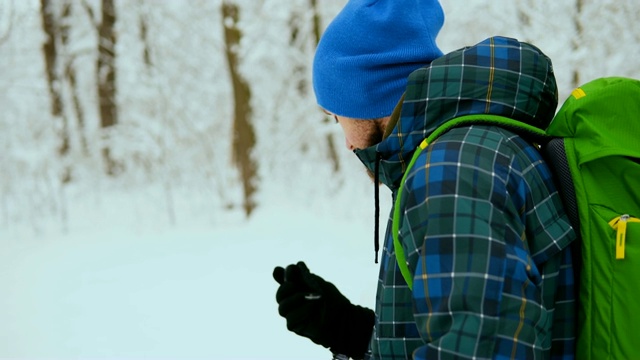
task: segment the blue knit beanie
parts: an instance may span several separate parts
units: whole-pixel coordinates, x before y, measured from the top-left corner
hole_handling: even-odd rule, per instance
[[[313,64],[313,84],[317,102],[322,108],[336,115],[360,119],[374,119],[390,115],[403,93],[407,84],[406,79],[411,72],[430,63],[433,59],[443,55],[436,43],[436,37],[444,22],[444,14],[438,0],[349,0],[347,4],[328,26],[318,45]]]

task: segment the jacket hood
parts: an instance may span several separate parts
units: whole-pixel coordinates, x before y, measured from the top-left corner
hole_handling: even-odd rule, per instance
[[[434,60],[430,64],[411,73],[408,78],[405,94],[390,122],[393,127],[390,134],[380,143],[367,149],[355,150],[356,154],[370,171],[375,171],[376,157],[380,157],[379,178],[394,192],[397,188],[413,153],[420,143],[442,124],[459,117],[470,115],[495,115],[517,120],[540,129],[545,129],[552,120],[558,103],[557,88],[551,60],[535,46],[515,39],[502,37],[491,37],[475,45],[459,49]]]

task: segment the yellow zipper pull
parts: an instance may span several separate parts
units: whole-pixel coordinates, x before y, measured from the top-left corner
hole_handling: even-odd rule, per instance
[[[625,257],[626,234],[627,224],[628,218],[629,220],[629,215],[622,215],[617,223],[616,249],[616,259],[624,259]]]
[[[608,223],[613,229],[617,231],[616,240],[616,259],[624,259],[625,257],[626,234],[627,226],[627,222],[640,222],[640,219],[635,218],[631,217],[627,214],[615,218]]]

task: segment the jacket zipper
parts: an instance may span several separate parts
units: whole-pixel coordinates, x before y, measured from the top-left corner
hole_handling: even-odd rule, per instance
[[[613,229],[617,231],[616,240],[616,260],[625,259],[625,253],[626,235],[627,225],[629,222],[636,223],[640,223],[640,219],[631,216],[627,214],[625,214],[615,218],[608,223]]]

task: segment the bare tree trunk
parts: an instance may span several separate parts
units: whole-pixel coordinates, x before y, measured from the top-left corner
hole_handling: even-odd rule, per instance
[[[145,65],[148,69],[154,65],[151,59],[151,54],[150,47],[148,39],[148,25],[146,20],[144,16],[140,16],[139,20],[140,34],[140,38],[142,42],[144,47],[143,54],[143,61]]]
[[[76,78],[76,70],[74,66],[74,56],[70,56],[65,59],[64,74],[65,78],[68,82],[70,90],[71,99],[73,103],[73,108],[75,112],[78,128],[78,133],[80,145],[85,156],[89,156],[89,150],[88,143],[85,132],[85,115],[81,105],[80,94]],[[64,49],[69,48],[70,29],[72,9],[72,2],[69,0],[65,0],[63,4],[61,19],[61,23],[59,29],[61,44]]]
[[[60,141],[57,151],[58,155],[63,159],[67,156],[70,150],[69,120],[64,112],[62,94],[62,81],[59,75],[57,64],[60,56],[58,48],[58,38],[61,34],[61,26],[54,10],[54,6],[50,0],[41,0],[40,4],[40,8],[43,30],[45,34],[45,41],[42,48],[44,58],[48,89],[51,101],[51,114],[55,121],[61,121],[61,125],[59,133]],[[60,176],[63,183],[68,183],[71,179],[71,170],[66,164]]]
[[[320,40],[321,36],[321,21],[318,9],[317,0],[309,0],[311,10],[313,13],[312,32],[314,43],[316,47]],[[337,153],[336,144],[334,140],[334,135],[330,134],[326,135],[327,152],[333,166],[333,171],[336,173],[340,171],[340,163],[339,158]],[[324,123],[330,123],[331,119],[324,117]]]
[[[582,44],[582,40],[584,32],[584,30],[581,19],[584,5],[584,0],[576,0],[575,6],[576,10],[573,15],[573,19],[575,31],[575,34],[572,41],[572,49],[575,54],[579,49]],[[574,64],[572,80],[572,88],[576,88],[581,85],[581,82],[579,70],[580,66]]]
[[[97,80],[99,104],[100,125],[103,131],[107,131],[112,127],[118,123],[118,109],[116,101],[116,57],[115,50],[117,39],[115,31],[116,16],[114,4],[114,0],[102,0],[101,15],[101,20],[98,26],[98,55],[96,72]],[[117,175],[121,167],[112,157],[109,142],[102,145],[102,153],[107,175]]]
[[[59,73],[58,65],[61,55],[58,46],[58,40],[66,40],[63,35],[68,33],[68,28],[65,28],[63,19],[59,19],[56,13],[54,6],[50,0],[41,0],[40,4],[40,8],[42,27],[45,34],[45,40],[42,47],[44,59],[47,82],[51,104],[50,110],[53,120],[62,122],[59,133],[60,142],[57,149],[57,153],[63,164],[61,174],[58,173],[60,184],[65,184],[70,182],[72,172],[71,167],[67,160],[71,147],[70,142],[70,136],[69,121],[65,113],[62,92],[63,82]],[[57,187],[50,182],[46,183],[51,186],[51,193],[57,195],[58,204],[63,228],[66,231],[68,223],[68,216],[64,186]]]
[[[316,46],[318,44],[321,36],[321,21],[319,13],[317,4],[317,0],[309,0],[310,2],[310,6],[312,10],[313,14],[313,21],[312,30]]]
[[[522,0],[518,2],[517,11],[518,18],[521,28],[530,28],[532,23],[531,17],[528,13],[531,11],[530,2]],[[524,41],[531,41],[527,38],[523,38]]]
[[[69,62],[65,70],[65,76],[69,82],[69,86],[71,90],[71,95],[73,103],[73,107],[76,115],[78,128],[78,133],[81,149],[82,147],[82,153],[86,156],[90,155],[89,147],[85,129],[86,129],[86,125],[85,114],[80,101],[80,94],[77,83],[75,66],[73,68],[73,62]]]
[[[305,53],[305,42],[306,38],[302,32],[301,25],[303,25],[303,18],[299,12],[295,11],[291,13],[289,21],[290,33],[289,45],[294,48],[298,48],[301,53]],[[298,93],[304,97],[308,94],[309,88],[307,79],[305,75],[307,67],[306,64],[296,63],[292,70],[292,77],[290,78],[297,80],[296,86]]]
[[[257,189],[257,165],[251,154],[256,142],[254,127],[251,122],[252,112],[250,103],[251,95],[250,89],[246,81],[239,72],[237,55],[235,49],[239,45],[242,34],[237,25],[239,18],[239,7],[235,4],[224,1],[222,5],[222,10],[227,61],[232,82],[234,101],[234,108],[232,154],[232,162],[239,169],[242,180],[244,195],[244,211],[249,217],[256,206],[253,196]]]
[[[49,92],[51,100],[51,113],[54,117],[58,117],[62,115],[62,97],[60,89],[60,81],[56,68],[58,56],[57,43],[58,26],[54,10],[50,0],[41,0],[41,9],[40,7],[43,28],[46,38],[42,48],[45,62],[45,67]]]

